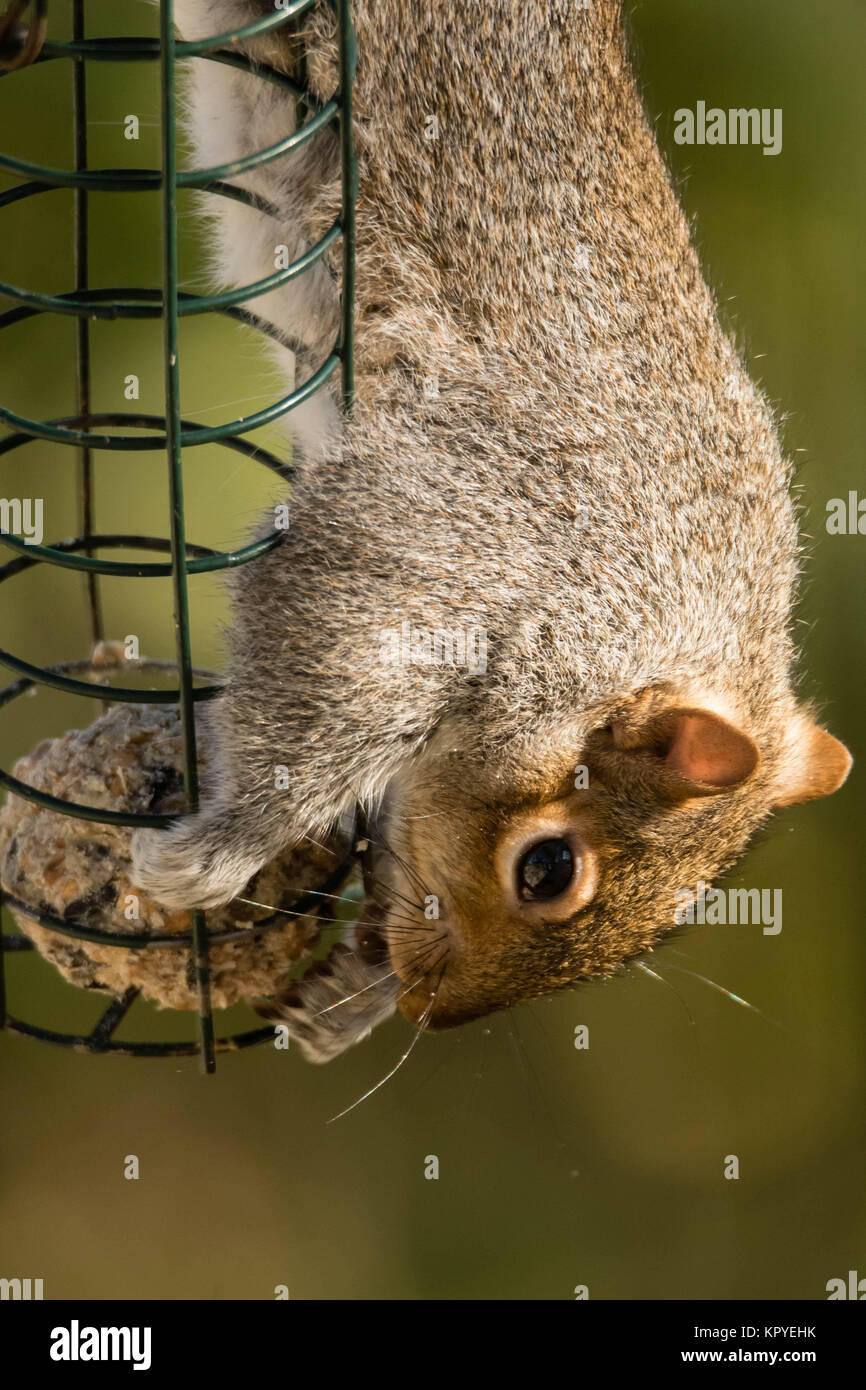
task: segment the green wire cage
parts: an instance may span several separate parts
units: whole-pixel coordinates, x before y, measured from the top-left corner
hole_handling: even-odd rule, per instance
[[[343,409],[351,410],[353,387],[354,220],[357,173],[352,134],[352,84],[356,55],[349,0],[330,0],[338,21],[339,85],[328,101],[318,102],[300,81],[256,63],[237,50],[237,43],[297,22],[316,0],[290,0],[259,21],[191,43],[175,36],[173,0],[160,0],[159,37],[87,38],[84,0],[72,0],[72,40],[51,42],[47,0],[12,0],[0,20],[0,73],[9,79],[33,64],[69,65],[72,83],[74,168],[51,168],[0,153],[0,168],[24,179],[0,194],[0,210],[58,188],[74,190],[74,287],[65,293],[45,294],[0,281],[0,291],[14,306],[0,314],[0,330],[40,314],[62,314],[75,319],[77,413],[61,419],[29,419],[0,404],[0,417],[11,430],[0,441],[0,457],[37,440],[73,447],[78,457],[79,535],[47,546],[4,532],[0,539],[19,554],[0,568],[3,583],[42,563],[76,571],[85,579],[89,627],[94,644],[104,638],[99,576],[172,578],[176,660],[143,662],[140,670],[176,672],[175,689],[123,688],[83,679],[92,668],[88,659],[38,667],[0,648],[0,661],[19,677],[0,691],[0,706],[6,706],[40,684],[90,699],[178,705],[183,729],[183,764],[187,814],[197,810],[198,788],[194,704],[219,694],[219,684],[195,684],[204,674],[193,665],[187,577],[250,563],[282,540],[279,532],[227,553],[187,541],[183,491],[183,450],[215,441],[288,479],[288,463],[243,436],[286,415],[339,372]],[[339,242],[342,262],[341,326],[337,343],[306,381],[264,409],[229,422],[205,428],[181,417],[178,320],[188,315],[218,312],[292,347],[275,327],[254,315],[247,304],[305,272]],[[197,189],[273,213],[275,208],[231,179],[293,151],[330,123],[338,130],[341,156],[341,206],[339,216],[321,239],[292,264],[256,282],[217,294],[197,295],[178,288],[178,190]],[[43,913],[6,893],[7,905],[56,934],[109,947],[189,951],[198,995],[198,1042],[118,1042],[113,1035],[139,994],[134,988],[112,1001],[88,1034],[65,1034],[17,1018],[7,1010],[3,961],[34,949],[26,935],[3,935],[0,956],[0,1019],[8,1032],[90,1053],[177,1057],[198,1053],[204,1072],[214,1071],[216,1052],[242,1049],[274,1038],[272,1025],[217,1038],[210,1004],[210,945],[243,938],[245,930],[209,931],[201,911],[193,912],[191,932],[179,935],[117,934]],[[295,130],[276,144],[215,168],[178,169],[176,149],[176,87],[178,64],[193,60],[227,63],[281,87],[299,112]],[[87,67],[90,62],[158,64],[162,163],[159,169],[91,168],[87,148]],[[119,194],[152,190],[161,200],[162,284],[153,288],[91,288],[88,261],[88,200],[91,192]],[[165,391],[163,416],[94,411],[91,390],[90,320],[122,318],[162,320]],[[168,466],[170,536],[100,534],[94,530],[94,450],[164,451]],[[66,816],[129,827],[168,825],[176,816],[113,812],[51,797],[0,769],[0,784],[18,796]],[[167,560],[144,562],[104,559],[98,553],[119,548],[168,555]],[[350,866],[340,863],[322,889],[331,893],[344,882]],[[314,911],[317,895],[306,894],[293,905],[293,912]],[[256,923],[256,933],[282,924],[284,913]]]

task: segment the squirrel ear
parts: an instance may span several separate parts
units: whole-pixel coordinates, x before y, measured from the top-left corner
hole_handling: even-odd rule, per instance
[[[682,778],[684,782],[719,790],[739,786],[754,772],[759,760],[758,748],[751,738],[719,715],[704,709],[680,709],[673,712],[670,744],[664,762],[668,771]]]
[[[852,758],[846,747],[836,738],[813,722],[802,713],[797,722],[789,756],[782,769],[775,805],[780,808],[819,798],[835,792],[845,780],[852,765]]]
[[[621,749],[652,749],[658,759],[659,780],[667,793],[676,799],[702,794],[706,795],[739,786],[753,773],[759,761],[759,751],[752,739],[721,716],[708,709],[676,707],[650,719],[642,728],[628,730],[622,725],[613,724],[614,743]]]

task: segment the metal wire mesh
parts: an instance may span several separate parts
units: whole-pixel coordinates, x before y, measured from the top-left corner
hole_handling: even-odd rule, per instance
[[[215,441],[286,477],[292,473],[285,462],[242,436],[283,416],[320,389],[339,369],[344,410],[351,411],[353,386],[354,217],[357,174],[352,135],[352,82],[356,58],[349,0],[330,0],[338,20],[339,86],[324,105],[286,74],[251,62],[235,45],[291,24],[311,8],[315,0],[296,0],[243,27],[189,43],[174,36],[174,0],[161,0],[159,38],[86,38],[83,0],[73,0],[72,41],[54,43],[47,38],[48,0],[12,0],[0,22],[0,74],[7,76],[33,63],[72,64],[74,169],[52,168],[0,153],[0,167],[25,179],[0,195],[0,209],[60,187],[74,190],[74,289],[50,295],[0,281],[0,291],[16,305],[0,315],[0,331],[42,313],[73,315],[76,326],[76,415],[52,420],[29,419],[0,404],[0,417],[13,431],[0,442],[0,457],[39,439],[73,447],[78,453],[80,536],[50,545],[33,544],[5,532],[0,539],[21,554],[0,568],[0,584],[41,563],[84,573],[92,640],[104,637],[99,576],[172,577],[177,661],[142,663],[141,669],[177,671],[176,689],[124,688],[79,678],[92,668],[89,660],[38,667],[0,648],[0,661],[20,677],[0,692],[1,708],[40,684],[100,701],[178,704],[183,728],[183,766],[187,814],[198,809],[198,783],[194,705],[219,694],[219,684],[197,684],[192,657],[187,577],[249,563],[281,541],[280,533],[223,553],[186,541],[182,461],[184,449]],[[339,241],[342,254],[342,302],[339,340],[307,381],[263,409],[227,423],[205,427],[181,418],[178,320],[188,315],[217,312],[284,342],[280,332],[245,306],[308,270]],[[178,281],[178,189],[196,188],[273,213],[267,201],[231,183],[232,178],[289,153],[331,123],[339,130],[342,170],[340,215],[320,240],[292,264],[252,284],[208,296],[181,292]],[[202,911],[193,912],[191,933],[170,936],[114,934],[39,912],[6,894],[9,906],[59,935],[120,948],[189,950],[198,992],[198,1043],[118,1042],[112,1036],[139,994],[135,989],[112,1001],[88,1035],[65,1034],[25,1022],[7,1012],[3,955],[33,949],[26,936],[3,936],[0,957],[0,1020],[7,1031],[88,1052],[146,1056],[199,1055],[204,1072],[214,1071],[216,1051],[239,1050],[274,1037],[272,1026],[216,1039],[210,997],[210,945],[249,937],[250,928],[209,933]],[[293,132],[278,143],[214,168],[179,170],[176,152],[176,82],[178,62],[195,59],[226,63],[278,86],[308,114]],[[159,66],[162,159],[160,169],[91,169],[87,154],[87,63],[154,62]],[[160,194],[162,218],[162,285],[158,288],[90,288],[88,269],[88,194],[144,190]],[[162,319],[165,392],[163,417],[126,412],[94,413],[91,400],[90,319]],[[94,533],[93,449],[166,452],[170,516],[170,537]],[[57,799],[0,770],[0,783],[16,795],[63,815],[131,827],[167,825],[176,816],[114,812]],[[109,560],[96,552],[125,548],[169,554],[168,561]],[[339,863],[323,890],[333,892],[345,879],[349,866]],[[292,906],[298,914],[314,910],[321,897],[308,893]],[[276,913],[251,929],[258,933],[283,924],[284,915]]]

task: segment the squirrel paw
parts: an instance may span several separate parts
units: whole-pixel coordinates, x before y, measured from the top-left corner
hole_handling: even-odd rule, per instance
[[[234,843],[231,828],[219,815],[211,816],[200,814],[166,830],[138,830],[132,838],[132,880],[162,904],[174,909],[207,908],[221,906],[240,894],[261,865],[261,858],[252,856]]]

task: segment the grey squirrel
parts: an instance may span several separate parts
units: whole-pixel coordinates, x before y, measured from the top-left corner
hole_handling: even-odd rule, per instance
[[[770,411],[720,325],[632,74],[619,0],[510,0],[460,7],[426,0],[355,0],[358,199],[356,413],[343,426],[333,396],[321,395],[294,420],[298,468],[285,543],[234,575],[227,692],[206,711],[222,764],[198,815],[164,832],[139,832],[134,849],[136,880],[169,906],[225,903],[282,847],[325,835],[355,803],[368,815],[367,904],[356,937],[357,962],[375,962],[358,991],[388,979],[389,1002],[418,1024],[440,1028],[616,970],[673,926],[677,890],[712,879],[733,862],[771,811],[837,790],[851,758],[794,694],[790,615],[799,561],[789,477]],[[219,280],[243,285],[270,272],[277,243],[298,254],[318,239],[340,210],[337,136],[327,130],[298,152],[238,179],[281,209],[277,219],[230,202],[217,223]],[[221,64],[199,63],[191,92],[191,125],[202,165],[271,145],[292,128],[296,113],[279,91]],[[339,267],[327,261],[254,307],[299,343],[298,381],[324,358],[338,335]],[[327,99],[338,85],[333,7],[320,0],[289,36],[276,31],[247,45],[259,61],[289,72],[302,54],[313,93]],[[273,10],[272,2],[178,0],[179,28],[188,39],[234,27]]]

